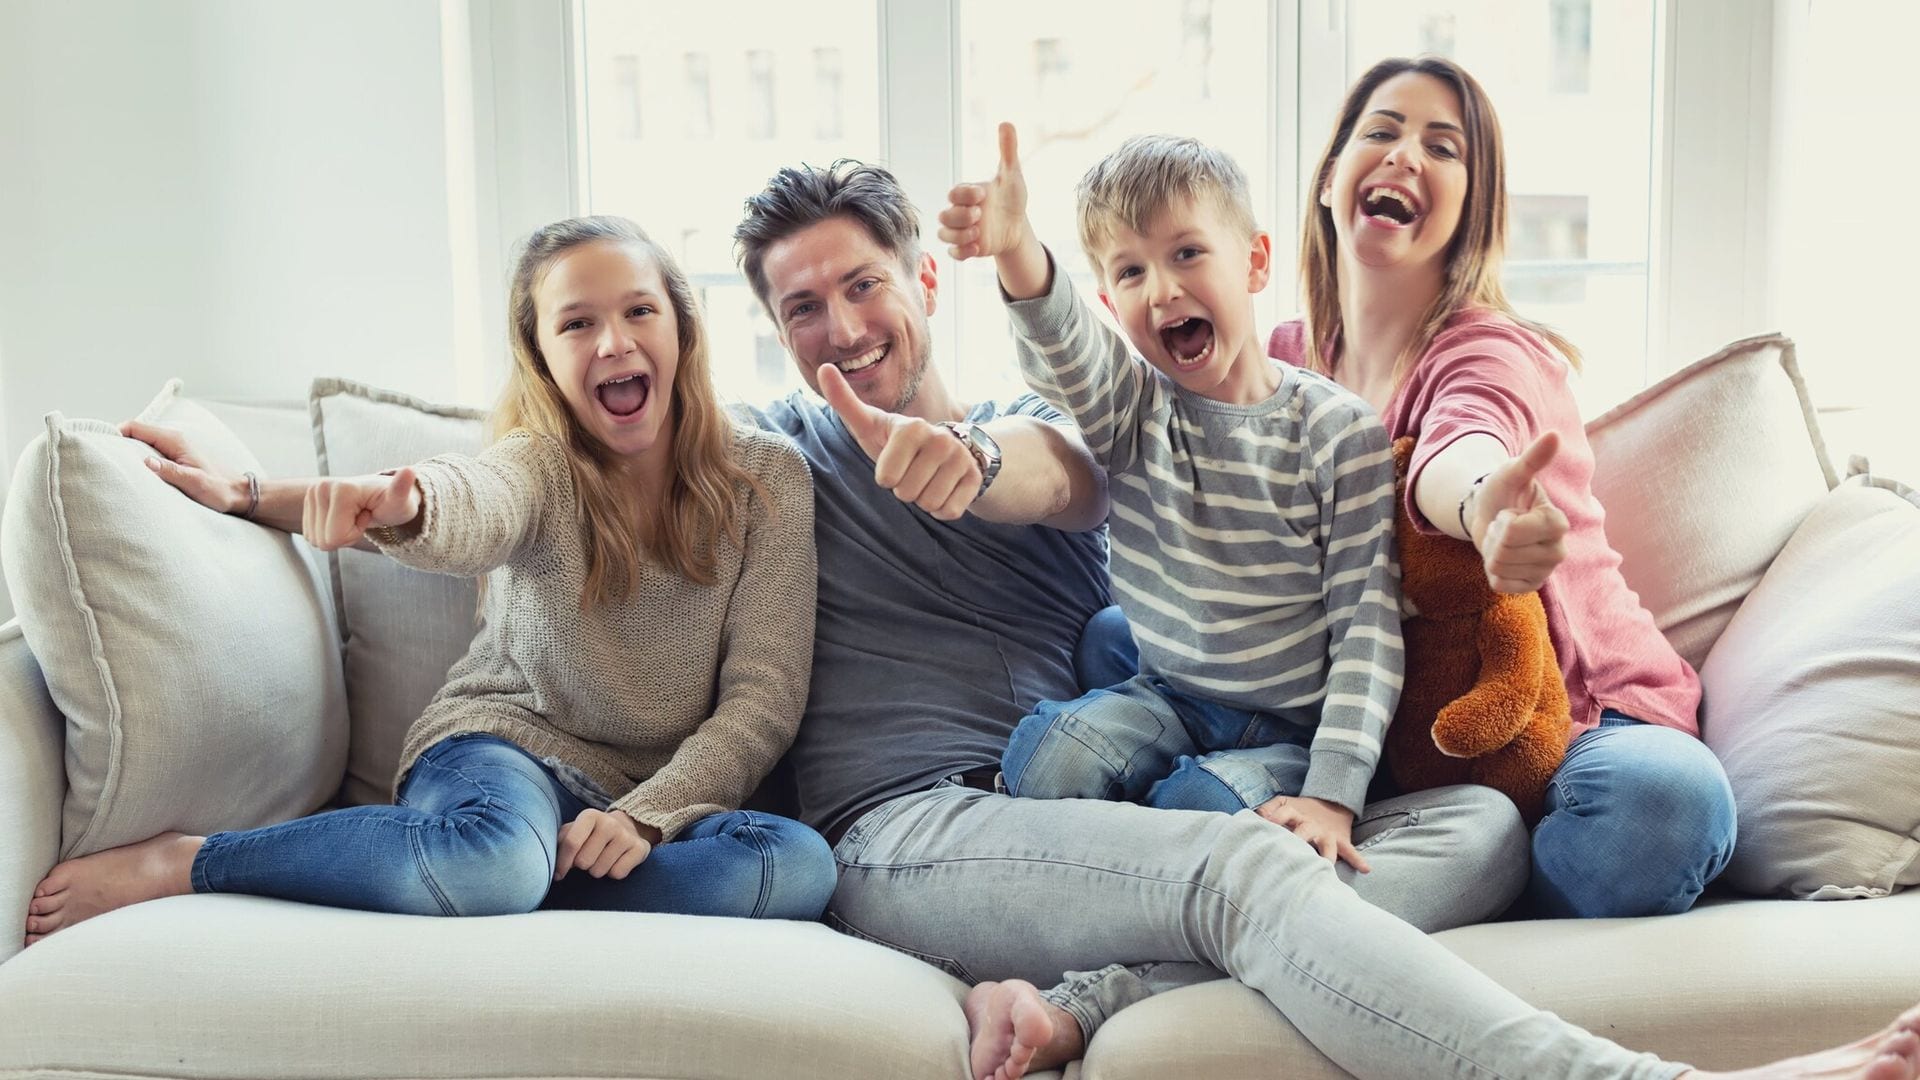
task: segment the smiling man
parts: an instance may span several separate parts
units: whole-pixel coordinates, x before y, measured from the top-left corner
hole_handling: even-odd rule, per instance
[[[1030,393],[1004,403],[958,401],[932,361],[928,319],[937,311],[938,267],[920,248],[917,213],[891,175],[881,168],[842,161],[829,168],[784,168],[750,199],[736,235],[742,266],[809,387],[756,412],[760,425],[792,436],[813,468],[820,583],[810,700],[789,760],[801,817],[835,843],[841,879],[827,918],[838,929],[900,948],[977,985],[967,1000],[974,1075],[1007,1078],[1074,1059],[1106,1016],[1149,993],[1231,972],[1275,998],[1315,996],[1291,982],[1277,924],[1331,904],[1347,933],[1375,942],[1356,963],[1398,971],[1388,954],[1419,934],[1354,897],[1355,893],[1429,930],[1481,920],[1505,907],[1525,881],[1524,833],[1510,804],[1486,789],[1448,788],[1368,805],[1352,831],[1374,869],[1363,876],[1335,868],[1287,830],[1251,814],[1159,810],[1118,802],[1016,799],[997,791],[996,772],[1014,725],[1040,701],[1078,696],[1074,651],[1085,622],[1108,603],[1105,481],[1070,419]]]

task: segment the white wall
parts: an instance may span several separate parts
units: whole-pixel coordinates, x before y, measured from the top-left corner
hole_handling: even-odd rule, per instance
[[[1903,0],[1776,0],[1777,185],[1769,218],[1774,253],[1767,268],[1774,321],[1795,339],[1830,449],[1841,459],[1855,453],[1868,457],[1878,473],[1909,483],[1920,483],[1920,438],[1914,431],[1914,403],[1920,400],[1920,348],[1912,331],[1920,226],[1910,193],[1920,162],[1920,144],[1913,127],[1911,44],[1920,33],[1920,8]]]
[[[315,374],[341,375],[440,399],[477,400],[491,390],[475,377],[474,281],[454,273],[455,239],[470,258],[475,211],[470,197],[450,215],[449,177],[471,167],[471,138],[448,141],[448,116],[457,94],[443,62],[443,10],[434,3],[355,0],[256,3],[249,0],[87,0],[83,3],[0,2],[0,443],[6,484],[22,447],[42,431],[46,412],[115,419],[133,414],[168,377],[180,376],[195,396],[298,401]]]
[[[83,3],[0,3],[0,381],[7,471],[48,410],[107,418],[128,416],[168,377],[180,376],[197,396],[297,400],[314,374],[342,374],[442,399],[455,394],[453,301],[440,9],[436,4],[382,0],[253,3],[248,0],[89,0]]]

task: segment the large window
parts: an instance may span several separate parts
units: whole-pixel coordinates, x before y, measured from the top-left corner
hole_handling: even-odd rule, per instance
[[[958,0],[958,179],[988,179],[997,167],[997,124],[1007,120],[1017,125],[1034,229],[1089,298],[1095,286],[1077,238],[1072,190],[1085,171],[1129,136],[1142,133],[1190,134],[1228,152],[1248,171],[1258,218],[1269,229],[1279,208],[1270,165],[1277,151],[1268,98],[1269,6],[1264,0],[1188,0],[1140,5],[1121,20],[1107,0],[1058,0],[1039,6],[1027,0]],[[1015,369],[1007,322],[989,261],[964,267],[955,277],[959,351],[956,373],[962,397],[1004,396],[1024,389]],[[1270,325],[1288,306],[1271,286],[1256,304],[1262,324]],[[1282,258],[1292,240],[1281,239]]]
[[[907,0],[833,0],[803,7],[771,2],[675,8],[580,0],[586,104],[585,183],[589,208],[632,215],[681,257],[705,291],[720,376],[730,395],[765,399],[798,381],[734,266],[729,236],[743,201],[779,165],[854,156],[891,165],[921,205],[929,248],[941,262],[942,299],[934,324],[936,353],[964,398],[1000,395],[1020,389],[990,264],[951,265],[931,231],[952,182],[992,175],[998,121],[1018,124],[1036,226],[1078,285],[1092,287],[1073,223],[1072,188],[1086,168],[1132,133],[1190,133],[1232,153],[1250,175],[1257,217],[1274,235],[1276,275],[1255,309],[1265,326],[1298,311],[1295,269],[1304,171],[1322,147],[1347,84],[1380,57],[1435,52],[1462,62],[1492,94],[1506,133],[1511,203],[1507,290],[1520,312],[1564,331],[1589,358],[1579,395],[1591,415],[1646,382],[1659,0],[1314,0],[1174,0],[1118,6],[1102,0],[950,0],[950,8]]]
[[[819,0],[811,4],[643,5],[616,0],[583,0],[580,10],[584,65],[586,210],[630,216],[673,254],[698,286],[706,309],[717,379],[728,396],[760,403],[799,385],[798,376],[735,264],[731,237],[744,201],[781,165],[803,161],[822,164],[843,156],[874,160],[881,156],[878,42],[873,0]]]
[[[1476,77],[1496,105],[1508,160],[1509,246],[1503,280],[1510,299],[1522,314],[1560,329],[1586,355],[1586,370],[1577,388],[1588,416],[1631,394],[1646,382],[1649,258],[1655,67],[1653,0],[1452,0],[1369,0],[1349,3],[1348,70],[1351,79],[1380,57],[1433,51],[1457,61]]]

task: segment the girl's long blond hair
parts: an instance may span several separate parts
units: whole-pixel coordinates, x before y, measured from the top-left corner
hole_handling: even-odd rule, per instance
[[[1499,123],[1490,99],[1476,80],[1459,65],[1441,57],[1389,58],[1373,66],[1351,87],[1308,191],[1300,258],[1306,329],[1306,367],[1330,375],[1330,358],[1342,332],[1337,236],[1331,209],[1320,204],[1319,195],[1331,183],[1334,167],[1375,90],[1387,80],[1405,73],[1424,74],[1450,85],[1460,97],[1466,142],[1467,189],[1461,218],[1448,249],[1442,291],[1423,315],[1419,328],[1393,366],[1393,385],[1397,388],[1451,316],[1466,307],[1496,310],[1551,343],[1577,371],[1583,361],[1577,348],[1556,330],[1518,316],[1505,294],[1499,277],[1505,253],[1508,215],[1503,143]]]
[[[608,605],[628,595],[643,560],[656,561],[699,585],[713,582],[715,541],[724,534],[736,547],[744,544],[744,525],[734,496],[737,484],[764,495],[759,483],[735,460],[733,427],[713,388],[706,335],[692,286],[674,260],[630,220],[610,215],[568,219],[536,230],[520,247],[511,279],[508,312],[513,364],[507,387],[492,417],[492,436],[496,439],[518,429],[549,435],[565,448],[584,534],[587,568],[582,604]],[[678,326],[679,356],[670,401],[673,420],[671,481],[663,506],[641,507],[621,473],[619,457],[575,419],[539,348],[534,290],[556,259],[577,246],[607,241],[637,248],[654,262],[665,284]],[[643,515],[652,515],[651,535],[641,527]]]

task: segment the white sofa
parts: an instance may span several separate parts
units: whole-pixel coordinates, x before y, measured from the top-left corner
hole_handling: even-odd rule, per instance
[[[124,908],[21,949],[19,932],[0,933],[0,1077],[965,1077],[964,985],[918,961],[815,925],[571,912],[463,920],[377,915],[247,897],[195,895]],[[1837,902],[1736,898],[1721,889],[1688,915],[1646,920],[1499,923],[1447,932],[1438,939],[1528,1000],[1629,1045],[1710,1068],[1744,1065],[1862,1035],[1920,997],[1920,894]],[[1680,373],[1592,424],[1600,492],[1630,579],[1684,654],[1701,661],[1794,532],[1838,482],[1812,422],[1788,342],[1766,337],[1741,343]],[[469,637],[460,583],[424,582],[390,567],[313,559],[319,612],[288,612],[348,637],[342,656],[312,657],[314,669],[343,682],[347,746],[325,738],[324,768],[347,800],[378,798],[395,737],[437,675],[379,670],[381,660],[429,639],[440,656]],[[1343,1076],[1255,992],[1226,980],[1166,994],[1118,1015],[1065,1074],[1086,1078]],[[0,922],[20,928],[33,885],[73,844],[68,774],[84,775],[49,684],[83,674],[41,664],[18,620],[0,630]],[[320,400],[307,410],[209,406],[272,473],[393,463],[478,439],[471,415],[319,383]],[[1743,821],[1768,863],[1742,868],[1756,882],[1792,859],[1766,842],[1791,831],[1741,793],[1748,771],[1734,772]],[[1920,746],[1920,681],[1891,714],[1908,746]],[[1880,872],[1896,885],[1913,881],[1912,835]],[[1823,768],[1777,738],[1769,750],[1799,769]],[[164,807],[144,809],[139,828],[182,827]],[[139,769],[168,767],[152,753],[122,762],[129,785]],[[260,702],[262,722],[299,710],[294,702]],[[1880,803],[1920,804],[1910,779]],[[1745,630],[1742,641],[1778,639],[1796,626]],[[1707,730],[1715,736],[1715,680],[1708,679]],[[341,403],[366,412],[351,424],[328,411]]]

